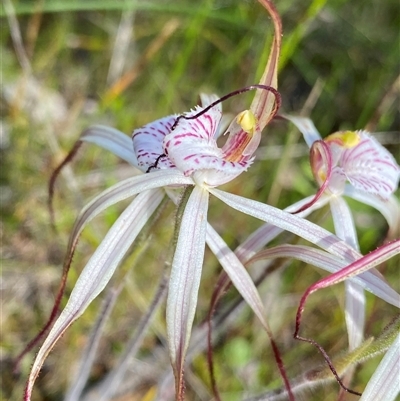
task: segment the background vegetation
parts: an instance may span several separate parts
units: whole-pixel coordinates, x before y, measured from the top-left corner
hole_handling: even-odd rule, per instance
[[[17,20],[5,16],[5,1],[1,9],[1,48],[2,78],[1,119],[1,238],[2,256],[1,363],[2,367],[1,396],[5,400],[20,400],[33,355],[24,358],[20,378],[10,374],[11,360],[44,324],[50,312],[59,281],[64,252],[73,221],[86,199],[134,172],[132,168],[101,149],[85,145],[70,169],[60,178],[55,204],[58,235],[51,230],[47,206],[47,183],[53,169],[60,162],[84,128],[95,122],[113,126],[129,134],[133,129],[162,116],[186,111],[197,104],[199,92],[226,93],[258,81],[267,60],[272,28],[266,13],[256,1],[212,0],[135,1],[109,0],[12,0]],[[323,136],[340,129],[370,128],[399,160],[399,41],[400,11],[397,0],[312,1],[280,0],[275,3],[282,16],[284,31],[279,84],[285,112],[310,115]],[[133,252],[114,279],[114,284],[124,283],[119,299],[106,326],[90,381],[94,383],[111,369],[152,296],[167,257],[174,212],[169,204],[155,223],[151,236],[144,239],[145,252]],[[274,122],[266,130],[256,163],[250,170],[226,186],[229,191],[282,207],[316,191],[309,167],[306,149],[298,133],[285,122]],[[224,400],[240,400],[246,396],[282,386],[266,337],[248,308],[243,308],[223,325],[223,333],[214,347],[218,383]],[[303,291],[324,273],[296,261],[270,274],[260,287],[290,378],[323,361],[315,348],[292,340],[296,307]],[[61,400],[102,302],[100,296],[63,338],[47,360],[34,392],[34,400]],[[343,311],[343,285],[313,295],[307,305],[303,332],[321,342],[332,356],[348,346]],[[233,248],[261,223],[222,207],[218,201],[212,199],[209,219]],[[82,267],[124,205],[117,205],[101,215],[84,231],[67,286],[68,296]],[[383,217],[370,208],[352,202],[364,254],[383,242],[387,228]],[[211,399],[205,352],[197,354],[188,370],[188,400]],[[366,336],[377,335],[395,315],[396,309],[368,294]],[[208,252],[201,287],[197,323],[205,319],[214,283],[221,269]],[[161,310],[138,356],[145,361],[159,345],[165,344],[165,319]],[[151,400],[158,384],[156,374],[133,389],[129,386],[117,400]],[[305,392],[299,400],[336,400],[339,388],[335,382]],[[357,371],[352,388],[362,392],[380,357],[364,363]],[[395,289],[400,291],[398,259],[380,268]],[[245,94],[224,104],[224,109],[236,113],[247,106],[252,97]],[[12,42],[19,25],[26,60]],[[331,230],[332,226],[327,212],[311,217]],[[238,297],[236,292],[230,289],[223,303]],[[346,395],[344,400],[355,400],[356,396]],[[251,273],[258,275],[261,265]],[[168,372],[168,365],[158,366]]]

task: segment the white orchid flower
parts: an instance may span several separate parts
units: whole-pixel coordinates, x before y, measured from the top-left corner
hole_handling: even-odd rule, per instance
[[[133,137],[135,151],[129,150],[130,140],[124,134],[106,127],[96,126],[86,131],[80,141],[95,143],[122,157],[144,172],[149,170],[148,174],[133,177],[118,183],[95,198],[83,209],[75,224],[71,237],[67,259],[70,263],[71,256],[84,225],[108,206],[126,198],[139,194],[117,220],[83,270],[66,306],[47,337],[34,363],[29,380],[25,398],[29,400],[34,381],[46,356],[63,333],[84,311],[90,303],[103,289],[142,227],[160,203],[166,192],[170,193],[172,188],[189,185],[194,187],[184,211],[172,266],[167,307],[167,320],[169,344],[172,363],[177,376],[177,392],[182,395],[184,355],[188,345],[196,306],[206,239],[210,247],[239,291],[266,327],[264,310],[256,289],[241,262],[207,223],[207,210],[209,193],[213,194],[229,205],[241,211],[301,236],[345,261],[349,256],[356,260],[359,254],[350,246],[325,230],[299,217],[264,204],[235,195],[229,194],[214,188],[217,184],[237,175],[240,168],[245,171],[252,160],[252,153],[244,154],[258,129],[255,115],[250,111],[246,112],[252,126],[237,131],[240,139],[235,142],[231,135],[227,142],[228,146],[219,149],[214,140],[220,116],[219,105],[214,105],[206,112],[208,106],[196,109],[197,117],[192,113],[188,115],[191,119],[180,118],[175,129],[169,132],[179,117],[162,119],[135,131]],[[154,138],[154,154],[149,158],[142,149],[151,150],[151,146],[143,147],[144,139],[149,139],[144,133]],[[243,112],[230,126],[243,125]],[[204,157],[216,169],[204,167],[200,159]],[[367,278],[359,281],[367,287],[372,287]],[[386,291],[387,296],[393,304],[393,294]],[[160,158],[159,150],[168,151]],[[181,153],[175,152],[174,142]],[[198,153],[191,157],[196,148]],[[151,131],[160,134],[152,136]]]
[[[177,398],[182,400],[184,391],[183,372],[185,355],[188,345],[196,307],[206,240],[208,199],[211,188],[229,181],[246,170],[253,161],[252,155],[258,146],[262,130],[273,117],[279,106],[279,95],[277,91],[277,68],[281,39],[281,23],[275,7],[269,0],[259,0],[268,11],[274,23],[275,33],[270,57],[250,109],[239,114],[228,129],[229,134],[225,146],[219,148],[215,140],[219,134],[218,127],[222,114],[220,101],[215,101],[216,97],[203,96],[203,104],[187,114],[163,118],[133,132],[133,150],[130,139],[117,130],[101,126],[95,126],[84,132],[77,144],[56,171],[50,183],[50,193],[52,193],[55,177],[63,166],[70,161],[83,142],[92,142],[107,149],[132,164],[146,174],[130,178],[115,185],[98,196],[83,209],[75,223],[69,243],[60,290],[49,321],[40,333],[17,358],[17,364],[26,352],[32,348],[43,335],[56,317],[67,274],[79,236],[86,224],[107,207],[129,197],[136,196],[132,202],[116,221],[81,272],[66,306],[57,319],[39,351],[30,372],[24,398],[30,400],[33,387],[45,358],[65,331],[85,310],[104,288],[140,231],[157,208],[167,193],[175,202],[177,198],[170,188],[192,186],[193,190],[187,202],[182,218],[171,271],[167,309],[168,340],[172,365],[175,373]],[[232,278],[239,290],[268,329],[262,304],[257,291],[243,265],[237,263]],[[224,256],[218,256],[224,267],[228,248],[215,232],[214,238],[220,239],[216,252],[224,251]],[[280,217],[284,226],[286,218],[284,212]],[[275,219],[266,212],[266,219]],[[228,271],[232,273],[232,266],[227,266]]]
[[[90,303],[102,292],[116,269],[141,230],[167,194],[176,203],[176,188],[192,187],[192,192],[185,191],[182,204],[183,209],[171,270],[167,307],[167,328],[170,357],[175,376],[176,398],[180,400],[184,398],[184,380],[183,376],[185,355],[188,346],[196,308],[206,241],[240,293],[257,315],[265,329],[269,333],[265,312],[256,288],[240,259],[230,250],[222,239],[207,222],[208,196],[212,194],[233,208],[300,236],[343,260],[347,258],[357,259],[358,253],[348,244],[322,228],[300,217],[261,203],[216,189],[220,185],[228,182],[247,170],[253,161],[253,155],[259,144],[262,130],[273,117],[279,105],[279,95],[277,91],[277,67],[281,37],[281,26],[278,14],[269,0],[259,0],[271,15],[275,29],[275,34],[268,63],[259,85],[249,88],[258,90],[249,110],[240,113],[228,127],[226,144],[219,149],[216,141],[222,112],[219,100],[214,97],[203,97],[202,105],[183,115],[165,117],[134,131],[131,140],[120,131],[98,125],[89,129],[80,137],[80,142],[91,142],[103,147],[126,160],[144,173],[127,179],[106,190],[86,205],[76,220],[70,239],[65,265],[65,272],[69,268],[79,236],[86,224],[107,207],[124,199],[135,196],[130,204],[115,222],[83,269],[65,307],[51,329],[37,355],[30,373],[25,393],[25,401],[30,400],[34,384],[45,358],[68,327],[83,314]],[[78,145],[66,159],[70,160],[77,149]]]
[[[388,236],[393,237],[399,232],[400,222],[400,203],[393,193],[397,189],[400,176],[400,169],[395,159],[372,135],[365,131],[346,131],[334,133],[323,140],[312,121],[307,118],[284,115],[283,117],[295,124],[303,135],[306,142],[311,149],[310,158],[313,173],[320,188],[316,196],[309,196],[284,210],[304,217],[327,204],[330,206],[336,235],[355,249],[359,250],[357,234],[352,213],[343,196],[347,196],[371,206],[380,211],[387,221],[389,228]],[[345,260],[338,260],[324,252],[304,246],[282,245],[261,251],[260,250],[283,231],[278,227],[266,224],[253,233],[236,251],[240,259],[247,264],[266,259],[286,257],[302,260],[332,273],[341,271],[348,265],[355,262],[351,256]],[[360,277],[349,276],[345,282],[346,294],[345,316],[348,333],[350,351],[359,347],[363,340],[365,316],[365,300],[364,289],[370,291],[379,297],[400,308],[399,296],[385,281],[378,271],[363,272]],[[217,290],[222,293],[225,289],[226,283]],[[364,260],[360,253],[355,260]],[[359,282],[358,277],[365,278],[364,282]],[[391,248],[399,246],[397,241]],[[350,369],[348,380],[352,374]],[[340,385],[345,385],[339,380]]]
[[[332,134],[321,140],[316,129],[311,120],[287,116],[301,131],[306,141],[311,147],[310,158],[312,170],[315,178],[324,194],[328,197],[337,235],[357,249],[359,248],[356,231],[351,212],[346,202],[341,196],[346,195],[377,208],[387,219],[389,227],[389,236],[399,232],[400,218],[400,204],[393,194],[398,187],[400,175],[400,169],[393,156],[369,133],[365,131],[343,131]],[[354,350],[362,343],[365,318],[365,299],[364,292],[360,286],[346,280],[346,296],[345,315],[349,338],[349,349]],[[348,379],[352,376],[351,370]]]
[[[332,134],[322,140],[312,121],[306,118],[286,116],[284,117],[294,123],[303,135],[306,142],[310,147],[310,160],[313,173],[316,180],[320,187],[317,197],[321,196],[323,203],[329,202],[334,223],[336,234],[355,248],[359,249],[356,230],[351,212],[342,195],[348,196],[377,208],[386,217],[389,227],[389,235],[399,232],[400,218],[400,204],[393,194],[397,188],[400,176],[400,169],[394,158],[372,135],[365,131],[343,131]],[[348,329],[350,350],[354,349],[361,344],[363,337],[365,298],[363,292],[360,287],[348,281],[346,285],[346,320]],[[309,204],[313,204],[317,199],[313,199]]]

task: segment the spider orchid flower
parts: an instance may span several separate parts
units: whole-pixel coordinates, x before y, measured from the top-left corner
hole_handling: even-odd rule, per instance
[[[69,267],[80,234],[87,223],[109,206],[127,198],[137,195],[111,228],[82,271],[66,305],[47,336],[35,360],[29,377],[24,400],[30,400],[33,385],[45,358],[65,331],[85,310],[104,288],[140,231],[159,205],[166,193],[176,204],[179,197],[174,190],[188,186],[193,186],[180,222],[180,228],[172,263],[167,304],[167,327],[170,356],[176,379],[177,398],[182,399],[184,390],[183,369],[185,353],[188,346],[196,307],[206,241],[241,294],[255,312],[268,332],[264,309],[253,282],[244,267],[220,237],[207,222],[208,197],[211,193],[236,209],[278,225],[321,245],[325,249],[332,248],[337,254],[353,250],[327,232],[300,218],[254,201],[217,190],[215,186],[228,182],[247,169],[253,161],[252,154],[257,148],[262,127],[260,120],[251,109],[240,113],[228,128],[229,136],[224,147],[218,148],[216,138],[222,114],[219,100],[212,96],[202,95],[203,105],[182,116],[169,116],[156,121],[134,131],[132,137],[133,149],[127,146],[129,139],[122,133],[114,129],[96,125],[82,134],[80,140],[61,165],[69,162],[82,142],[94,143],[111,151],[141,170],[144,174],[126,179],[100,194],[84,207],[76,221],[69,242],[65,266]],[[279,102],[279,95],[274,88],[261,84],[251,87],[273,92]],[[270,111],[270,120],[274,116],[273,99],[264,104]],[[256,97],[256,107],[260,98]]]
[[[132,177],[117,184],[105,191],[85,206],[76,220],[70,239],[64,266],[64,273],[58,296],[48,323],[17,359],[17,364],[27,350],[31,349],[55,321],[36,357],[27,382],[24,399],[30,400],[34,383],[45,359],[58,340],[71,324],[79,317],[104,288],[136,237],[167,194],[177,203],[175,188],[193,186],[180,222],[180,228],[172,264],[167,305],[167,323],[168,339],[171,361],[175,374],[177,398],[182,400],[184,391],[183,368],[185,353],[188,345],[196,307],[206,240],[206,232],[211,229],[207,222],[208,198],[212,188],[227,182],[247,170],[253,160],[252,155],[258,146],[263,129],[274,116],[279,106],[280,97],[277,91],[277,68],[281,39],[281,25],[279,15],[270,0],[259,0],[271,15],[275,30],[270,57],[250,109],[239,114],[228,129],[229,134],[225,146],[218,148],[216,141],[222,113],[220,102],[225,99],[214,101],[215,97],[202,96],[203,105],[184,115],[165,117],[134,131],[131,142],[124,134],[111,128],[96,126],[86,131],[66,158],[54,173],[50,183],[50,195],[52,196],[54,181],[60,171],[73,157],[83,142],[91,142],[107,149],[127,161],[146,174]],[[59,317],[55,320],[74,251],[80,234],[87,223],[110,205],[135,195],[132,202],[115,222],[82,271],[66,305]],[[226,260],[229,252],[222,239],[215,233],[214,237],[220,262],[228,271],[239,290],[267,328],[261,301],[255,288],[243,265],[237,263],[232,267]],[[282,224],[286,227],[286,215],[281,215]]]
[[[399,232],[400,222],[400,203],[393,194],[399,184],[400,169],[392,155],[368,133],[364,131],[346,131],[333,134],[322,140],[311,119],[284,115],[284,118],[293,122],[302,133],[311,150],[310,157],[313,173],[321,188],[316,195],[308,197],[285,209],[289,212],[304,217],[327,204],[330,206],[336,235],[351,246],[354,250],[359,250],[357,234],[352,214],[343,196],[347,196],[376,208],[386,218],[389,228],[388,236],[392,237]],[[283,231],[279,228],[265,223],[234,251],[241,261],[247,265],[262,260],[281,257],[295,258],[314,265],[330,272],[337,272],[363,257],[358,252],[355,260],[354,255],[346,254],[341,261],[325,252],[308,247],[292,245],[279,245],[273,248],[259,251]],[[365,317],[365,289],[394,305],[400,307],[399,295],[388,285],[376,269],[345,281],[346,295],[345,316],[349,340],[349,349],[354,350],[362,343]],[[227,284],[227,276],[222,276],[217,286],[219,293],[223,292]],[[350,369],[347,378],[349,382],[352,373]],[[362,277],[365,282],[358,281]],[[345,388],[344,384],[339,380],[340,384]]]
[[[103,147],[126,160],[144,173],[127,179],[106,190],[86,205],[76,220],[70,239],[64,268],[68,270],[80,234],[87,223],[107,207],[129,197],[135,197],[111,228],[83,269],[65,307],[51,329],[37,355],[30,373],[25,393],[25,401],[30,400],[34,382],[46,357],[61,336],[106,286],[121,261],[145,224],[167,194],[175,203],[179,203],[175,189],[191,187],[191,192],[186,189],[181,204],[183,209],[172,263],[166,312],[168,341],[171,363],[174,371],[177,399],[181,400],[184,396],[184,381],[183,377],[185,354],[188,346],[196,308],[206,242],[240,293],[254,311],[269,335],[264,309],[256,288],[242,263],[207,222],[208,201],[210,193],[237,210],[253,216],[296,234],[340,257],[346,254],[357,256],[353,248],[327,231],[299,217],[264,204],[219,190],[215,187],[230,181],[248,169],[253,161],[253,154],[258,146],[263,129],[274,116],[279,105],[279,95],[277,91],[277,64],[280,50],[281,28],[279,17],[272,3],[268,0],[259,0],[271,15],[275,30],[269,61],[259,84],[246,89],[258,89],[249,110],[239,114],[228,128],[226,144],[220,149],[217,144],[218,128],[222,114],[220,102],[231,95],[218,100],[213,97],[203,96],[202,106],[180,116],[167,116],[134,131],[132,137],[133,147],[128,137],[116,130],[100,126],[94,127],[85,132],[76,146],[67,157],[60,167],[69,162],[82,142],[91,142]],[[278,364],[285,381],[282,364]],[[290,387],[286,381],[286,386],[290,394]]]
[[[315,198],[301,208],[303,210],[312,205],[321,197],[323,203],[329,202],[336,234],[356,249],[359,249],[358,240],[353,218],[350,210],[342,195],[348,196],[372,206],[379,210],[387,219],[389,226],[389,235],[392,236],[399,232],[400,218],[400,204],[393,194],[398,186],[400,175],[400,169],[394,158],[372,135],[365,131],[344,131],[333,133],[322,140],[312,121],[307,118],[284,116],[297,126],[303,135],[306,142],[310,147],[310,161],[313,174],[320,188]],[[346,300],[345,313],[348,330],[350,351],[361,344],[363,337],[365,299],[362,289],[350,281],[346,281]]]
[[[332,198],[344,195],[371,206],[379,210],[389,223],[389,237],[393,237],[399,234],[400,217],[398,200],[393,194],[398,187],[400,176],[400,169],[394,157],[367,131],[343,131],[334,133],[322,139],[311,119],[301,117],[285,115],[283,117],[292,122],[300,131],[310,149],[310,161],[314,176],[320,188],[315,198],[300,208],[303,210],[312,205],[322,196]]]
[[[284,115],[284,117],[294,123],[302,133],[306,142],[311,148],[311,162],[313,171],[321,187],[316,196],[310,196],[286,208],[287,212],[296,214],[300,217],[306,217],[312,212],[329,203],[331,209],[336,235],[355,249],[359,249],[356,229],[352,215],[343,195],[364,203],[373,207],[382,213],[388,223],[389,229],[388,237],[392,237],[399,232],[400,224],[400,205],[398,200],[393,194],[397,187],[400,174],[400,169],[392,155],[369,134],[364,131],[337,133],[322,140],[311,119]],[[281,233],[283,229],[266,223],[247,238],[234,252],[243,263],[261,258],[260,250]],[[356,347],[362,337],[360,331],[363,325],[355,316],[363,316],[360,305],[354,306],[347,305],[346,309],[350,315],[348,317],[351,348]],[[377,289],[382,282],[382,277],[374,273],[375,277],[371,277],[371,289],[377,296],[386,296]],[[328,263],[324,264],[319,263],[320,267],[332,272],[332,264]],[[343,255],[344,262],[353,263],[352,254]],[[288,256],[293,257],[300,256],[301,252],[287,250]],[[387,298],[388,302],[398,305],[398,299],[396,295],[391,301]],[[277,248],[273,254],[284,256]],[[265,257],[273,250],[262,251]],[[357,252],[356,260],[363,256]],[[341,269],[346,265],[342,265],[333,268]]]

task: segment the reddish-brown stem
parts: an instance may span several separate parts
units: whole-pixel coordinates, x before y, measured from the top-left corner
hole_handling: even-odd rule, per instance
[[[211,384],[214,397],[217,401],[221,400],[217,386],[215,377],[214,368],[212,348],[212,317],[222,296],[232,284],[228,276],[225,272],[222,272],[218,280],[211,298],[210,306],[207,318],[208,331],[207,336],[208,347],[207,356]],[[292,392],[291,388],[278,347],[270,332],[269,334],[269,338],[277,365],[284,382],[288,395],[290,401],[294,401],[295,398]],[[265,278],[269,273],[277,269],[280,265],[280,264],[267,267],[262,275],[255,282],[257,287]]]
[[[212,295],[209,311],[207,317],[208,332],[207,333],[207,359],[210,377],[211,385],[214,397],[216,401],[221,401],[221,400],[217,385],[215,375],[213,359],[212,340],[212,318],[215,312],[216,307],[220,299],[224,292],[228,289],[231,284],[231,282],[227,274],[224,271],[220,276],[218,280]]]
[[[269,339],[273,350],[275,360],[278,366],[278,368],[283,379],[289,397],[289,401],[295,401],[295,398],[291,389],[290,383],[286,374],[286,373],[283,361],[281,357],[279,349],[277,346],[275,341],[271,335]]]
[[[20,363],[24,356],[32,350],[41,339],[50,327],[54,321],[57,316],[59,311],[59,307],[64,291],[66,283],[69,267],[68,265],[68,269],[64,268],[62,276],[61,281],[51,313],[49,318],[44,326],[40,331],[28,344],[19,355],[15,358],[14,362],[13,373],[16,374],[19,372],[19,367]]]
[[[305,300],[313,291],[309,288],[303,295],[300,301],[300,304],[296,314],[295,330],[294,334],[294,338],[301,341],[310,343],[316,347],[320,351],[334,376],[336,380],[342,388],[346,392],[356,395],[361,396],[362,394],[353,390],[349,389],[343,382],[339,376],[329,356],[322,346],[312,339],[299,336],[300,325],[301,321],[302,313],[304,310],[304,304]]]
[[[76,155],[83,143],[82,141],[78,140],[62,162],[60,164],[53,172],[50,178],[48,188],[48,208],[49,210],[51,223],[53,228],[55,229],[55,223],[53,203],[55,184],[58,177],[61,171],[67,164],[71,162]]]
[[[18,373],[20,364],[23,357],[35,347],[52,325],[58,314],[60,305],[66,284],[69,270],[76,245],[76,241],[72,246],[69,254],[66,258],[64,262],[61,280],[51,313],[46,323],[40,331],[28,344],[16,358],[15,357],[13,370],[14,374]],[[73,159],[83,142],[81,141],[77,141],[74,146],[62,162],[53,172],[49,181],[48,194],[48,205],[52,227],[55,229],[54,218],[54,212],[52,203],[54,194],[55,183],[63,167],[64,167]]]

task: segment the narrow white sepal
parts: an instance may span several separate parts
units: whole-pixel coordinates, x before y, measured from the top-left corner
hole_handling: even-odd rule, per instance
[[[392,401],[397,400],[400,393],[400,334],[398,334],[393,343],[388,350],[369,381],[359,401]]]
[[[279,227],[284,230],[291,232],[332,253],[347,261],[352,262],[362,256],[357,251],[333,234],[317,225],[306,220],[298,216],[291,214],[269,205],[212,188],[208,190],[215,196],[231,207],[237,210]]]
[[[265,319],[265,311],[256,287],[246,269],[235,254],[226,244],[223,240],[210,224],[207,225],[207,243],[211,250],[214,254],[238,291],[260,320],[264,327],[268,327]]]
[[[196,308],[204,255],[207,221],[208,200],[209,196],[208,191],[200,187],[195,186],[188,200],[183,215],[172,265],[166,311],[168,340],[170,356],[175,371],[180,375],[182,374],[185,354],[189,341]]]
[[[393,237],[400,237],[400,203],[398,199],[393,195],[389,196],[388,199],[384,200],[377,195],[376,195],[359,190],[355,188],[350,184],[346,184],[344,192],[344,195],[374,208],[382,214],[386,220],[389,227],[389,234]]]
[[[84,142],[93,143],[111,152],[115,155],[126,161],[130,164],[138,168],[138,163],[134,152],[131,138],[120,131],[114,128],[101,125],[94,125],[84,131],[79,139]]]
[[[254,232],[241,244],[236,248],[235,253],[241,261],[246,261],[285,230],[281,228],[268,223],[263,225]],[[297,213],[297,216],[304,218],[314,211],[324,206],[328,203],[330,196],[322,195],[317,202],[302,212]],[[283,210],[290,213],[298,210],[305,205],[306,205],[315,197],[313,195],[299,201]]]
[[[104,210],[114,204],[144,191],[159,188],[166,187],[170,185],[184,185],[194,183],[189,177],[185,177],[182,173],[175,169],[173,170],[162,170],[153,172],[153,173],[129,178],[118,183],[104,191],[93,199],[83,208],[75,222],[70,238],[68,252],[85,226],[95,217]]]
[[[254,255],[247,263],[251,263],[266,259],[281,258],[283,257],[296,259],[317,267],[329,272],[334,273],[348,266],[348,262],[337,257],[325,251],[301,245],[292,245],[286,244],[263,250]],[[390,304],[400,309],[400,296],[378,273],[375,269],[371,269],[348,279]]]
[[[137,196],[117,220],[111,228],[84,268],[76,283],[66,306],[50,331],[38,353],[29,376],[26,392],[30,398],[34,382],[46,357],[67,328],[79,317],[104,288],[112,276],[115,270],[136,237],[160,203],[164,195],[163,190],[158,189],[147,191]]]
[[[345,281],[345,292],[346,296],[345,303],[345,317],[349,342],[349,349],[353,350],[362,344],[363,338],[365,319],[365,307],[366,301],[363,289],[357,284],[349,280]],[[336,235],[350,245],[355,249],[359,250],[359,247],[356,230],[352,214],[345,200],[340,197],[331,196],[330,205]]]

